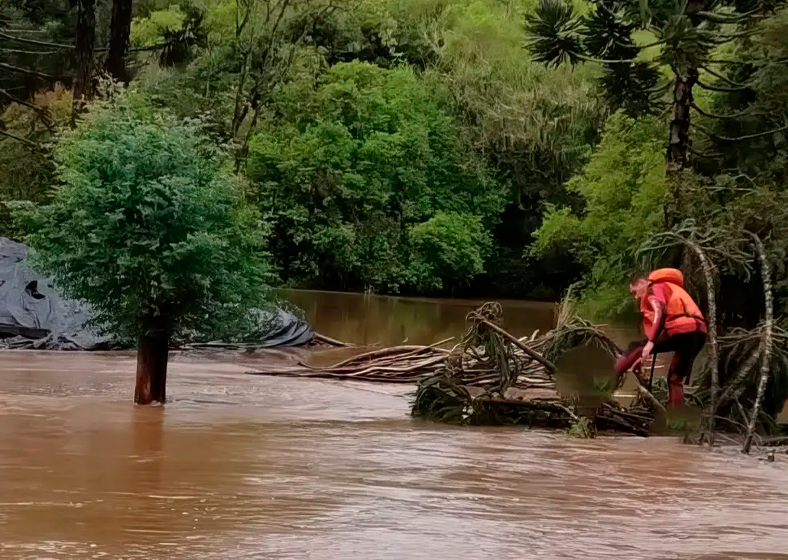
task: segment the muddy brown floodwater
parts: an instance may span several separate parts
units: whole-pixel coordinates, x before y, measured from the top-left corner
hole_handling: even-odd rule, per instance
[[[132,404],[134,361],[131,353],[79,354],[0,352],[0,559],[244,560],[248,559],[385,560],[430,559],[730,559],[737,558],[788,559],[788,471],[784,462],[765,463],[724,451],[710,452],[665,438],[606,437],[588,441],[571,440],[561,434],[515,429],[466,429],[420,422],[408,417],[408,388],[245,376],[243,370],[260,362],[310,358],[304,349],[244,355],[175,355],[170,370],[170,402],[165,408],[135,408]],[[355,335],[370,341],[375,336],[429,338],[417,324],[404,321],[404,331],[372,327],[365,316],[332,318],[337,298],[332,296],[316,325],[339,325],[325,334],[349,338],[344,318],[364,329]],[[431,310],[465,303],[406,302],[403,317],[431,316]],[[435,339],[462,328],[462,312],[442,310],[446,317],[460,317],[436,328]],[[396,300],[379,301],[381,307],[396,313]]]

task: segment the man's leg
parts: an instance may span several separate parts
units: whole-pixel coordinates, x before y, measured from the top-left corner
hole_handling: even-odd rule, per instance
[[[667,406],[674,407],[684,403],[683,379],[688,369],[687,362],[689,361],[687,353],[680,351],[676,351],[670,366],[667,380],[668,382],[668,399]],[[689,366],[691,369],[691,362]]]
[[[684,380],[689,377],[695,360],[705,342],[705,334],[700,331],[678,334],[666,340],[654,350],[661,352],[675,352],[670,366],[667,380],[669,392],[668,406],[676,406],[684,403],[684,393],[683,388]]]

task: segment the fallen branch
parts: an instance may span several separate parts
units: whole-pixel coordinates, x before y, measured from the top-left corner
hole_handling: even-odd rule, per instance
[[[493,330],[508,340],[523,351],[530,357],[544,366],[551,374],[555,374],[557,370],[556,366],[538,353],[527,346],[518,339],[496,325],[485,319],[479,318],[480,322],[489,328]]]
[[[34,40],[10,35],[4,32],[0,31],[0,37],[9,41],[24,44],[30,44],[38,46],[53,47],[60,49],[75,49],[75,45],[70,45]]]
[[[666,413],[666,409],[646,387],[639,383],[638,388],[639,393],[649,402],[654,409],[664,414]]]
[[[35,77],[45,80],[53,82],[61,80],[54,76],[47,74],[23,68],[9,64],[0,62],[0,67],[8,70],[14,72]]]
[[[2,129],[0,129],[0,135],[19,142],[24,144],[32,148],[36,148],[36,149],[40,146],[34,142],[22,137],[17,136]]]
[[[314,339],[318,341],[332,346],[339,347],[349,347],[353,346],[352,344],[336,340],[325,335],[315,332],[313,334]]]
[[[449,341],[454,337],[438,342],[428,346],[409,345],[385,348],[364,353],[342,361],[327,369],[335,368],[354,363],[368,359],[370,360],[404,352],[400,357],[406,357],[425,350],[432,350],[448,354],[449,351],[434,347]]]

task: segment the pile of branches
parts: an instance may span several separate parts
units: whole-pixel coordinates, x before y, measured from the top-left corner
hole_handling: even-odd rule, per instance
[[[698,441],[713,444],[719,427],[729,433],[740,433],[742,452],[748,453],[754,441],[761,440],[760,433],[773,433],[779,430],[776,419],[783,407],[788,389],[788,335],[775,316],[775,290],[770,254],[767,245],[773,224],[763,228],[764,238],[735,221],[724,227],[705,227],[687,219],[669,231],[656,234],[638,250],[653,265],[668,257],[670,252],[680,248],[686,262],[696,261],[702,277],[699,287],[705,288],[709,357],[697,380],[699,389],[692,397],[704,411],[704,426]],[[764,308],[761,322],[752,329],[726,328],[725,321],[718,321],[716,286],[719,282],[720,270],[727,271],[748,282],[756,267],[762,287]],[[688,275],[687,280],[691,282],[694,275]],[[732,441],[727,435],[719,434]]]
[[[578,317],[570,298],[560,306],[556,328],[543,334],[536,331],[530,337],[517,338],[503,328],[503,314],[500,304],[490,301],[467,315],[467,331],[451,349],[443,348],[452,338],[427,346],[411,345],[377,349],[346,359],[328,367],[317,367],[301,362],[294,366],[251,371],[249,374],[394,383],[418,383],[412,410],[413,415],[441,421],[478,424],[519,424],[555,428],[567,428],[580,421],[577,403],[560,395],[556,387],[556,368],[554,361],[567,351],[586,344],[596,344],[616,358],[622,351],[598,327]],[[593,410],[593,428],[620,430],[646,436],[653,419],[648,409],[626,411],[614,402],[610,401]]]
[[[412,415],[447,422],[474,424],[521,424],[546,428],[567,429],[584,437],[590,437],[599,429],[610,429],[647,436],[654,421],[650,411],[643,407],[627,411],[611,399],[581,416],[579,403],[559,394],[556,385],[557,369],[553,362],[565,352],[582,345],[595,344],[617,358],[622,352],[598,327],[580,318],[575,312],[572,299],[568,298],[560,306],[556,328],[540,336],[536,333],[525,339],[517,339],[502,329],[502,314],[499,304],[489,302],[467,316],[468,330],[442,366],[431,376],[420,383],[412,404]]]
[[[450,338],[428,346],[416,345],[406,345],[377,349],[357,355],[328,367],[315,367],[301,361],[294,366],[248,371],[248,374],[291,377],[332,379],[358,381],[398,383],[414,383],[433,372],[448,358],[450,351],[440,347],[453,339]]]
[[[530,387],[555,388],[555,365],[546,356],[560,355],[561,349],[579,342],[594,339],[603,340],[613,348],[614,344],[597,328],[589,324],[566,324],[540,337],[537,330],[532,336],[518,339],[502,328],[502,311],[499,303],[489,302],[467,315],[469,326],[462,338],[451,350],[442,347],[453,341],[453,337],[428,345],[406,345],[377,349],[360,354],[326,367],[314,367],[302,361],[292,366],[249,371],[250,374],[295,377],[339,379],[374,382],[413,383],[449,370],[458,383],[470,386],[491,386],[500,394],[511,386],[526,388]]]

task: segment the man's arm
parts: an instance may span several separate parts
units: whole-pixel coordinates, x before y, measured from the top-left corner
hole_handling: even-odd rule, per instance
[[[665,307],[664,303],[655,295],[649,295],[647,301],[651,308],[654,314],[654,319],[651,332],[646,334],[648,341],[644,348],[640,359],[644,362],[653,351],[654,346],[664,328],[666,316]]]
[[[653,343],[657,341],[664,328],[666,318],[665,307],[664,303],[655,295],[649,295],[647,300],[654,314],[654,319],[651,333],[646,333],[648,340]]]

